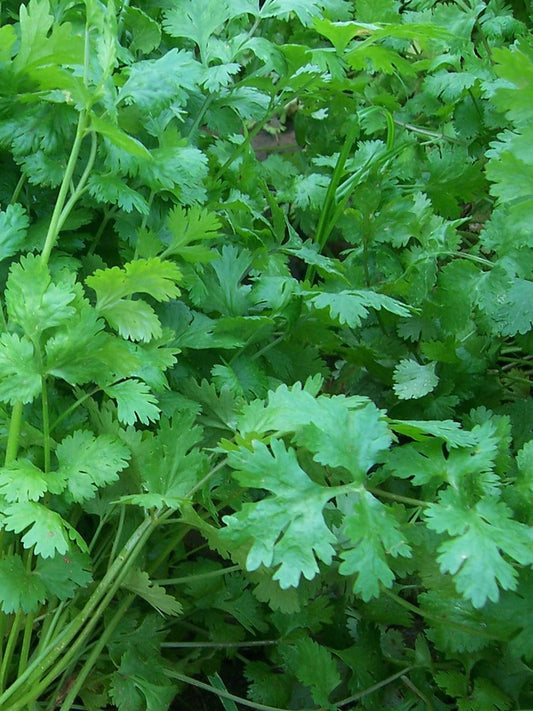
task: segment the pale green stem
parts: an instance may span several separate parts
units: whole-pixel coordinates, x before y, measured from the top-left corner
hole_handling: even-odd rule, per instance
[[[23,402],[16,402],[13,406],[10,422],[5,459],[5,464],[6,466],[15,460],[17,456],[18,450],[20,431],[22,422]]]
[[[60,708],[60,711],[69,711],[74,703],[88,676],[99,659],[102,652],[124,615],[135,598],[135,594],[129,594],[122,601],[112,618],[106,624],[101,635],[88,656],[81,670],[77,673],[75,682],[70,689],[63,703]]]
[[[230,693],[222,689],[219,689],[173,670],[167,669],[164,671],[169,677],[197,687],[204,690],[215,694],[222,698],[230,700],[257,711],[289,711],[291,710],[275,707],[254,702],[248,700]]]
[[[474,628],[453,621],[448,618],[443,618],[438,615],[432,613],[424,610],[410,603],[394,593],[382,587],[382,592],[387,596],[393,600],[399,605],[409,611],[425,619],[431,620],[452,629],[475,636],[497,641],[504,642],[509,641],[479,629]]]
[[[22,625],[24,614],[20,608],[19,609],[14,618],[12,625],[4,651],[0,671],[0,693],[4,689],[13,655],[14,651]]]
[[[195,581],[222,576],[234,572],[241,570],[241,566],[237,565],[236,565],[205,573],[168,579],[162,579],[154,581],[157,585],[177,585],[190,583],[191,581]]]
[[[48,263],[52,249],[58,237],[63,209],[65,205],[71,182],[79,156],[82,142],[86,134],[87,118],[86,110],[82,110],[79,116],[77,129],[75,138],[56,202],[52,215],[41,255],[41,259],[44,264]]]
[[[168,511],[158,519],[150,518],[143,521],[129,539],[113,564],[95,589],[84,607],[72,621],[28,667],[24,673],[0,696],[0,708],[7,708],[11,711],[20,711],[35,700],[67,668],[98,622],[127,573],[153,531],[160,521],[172,513]],[[2,706],[18,692],[23,695],[11,701],[9,707]]]
[[[381,689],[404,676],[409,672],[416,668],[415,666],[409,666],[379,682],[354,695],[344,699],[337,703],[335,707],[339,708],[357,701]]]

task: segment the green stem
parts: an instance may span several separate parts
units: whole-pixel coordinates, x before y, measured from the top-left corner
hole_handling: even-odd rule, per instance
[[[215,694],[222,698],[230,700],[252,709],[259,711],[290,711],[287,709],[283,709],[279,707],[274,707],[254,702],[248,700],[221,689],[219,689],[173,670],[169,669],[165,669],[166,675],[181,682],[192,685],[204,690]]]
[[[162,643],[161,648],[197,648],[230,649],[267,646],[271,646],[279,644],[280,640],[256,640],[254,641],[230,643],[202,642],[180,642]]]
[[[409,123],[405,123],[398,120],[394,120],[395,125],[414,133],[438,140],[444,140],[454,144],[461,145],[465,145],[464,141],[451,137],[445,135],[441,133],[435,132]]]
[[[241,570],[241,566],[237,565],[234,565],[205,573],[168,579],[162,579],[154,581],[155,584],[162,585],[177,585],[190,583],[191,581],[195,581],[222,576],[234,572]]]
[[[82,110],[79,116],[76,134],[60,189],[52,215],[41,255],[41,259],[44,264],[47,264],[53,247],[58,237],[63,209],[65,205],[71,182],[78,159],[82,142],[84,138],[87,124],[87,114],[85,110]]]
[[[44,474],[48,473],[50,469],[50,457],[51,453],[50,446],[50,425],[49,418],[48,395],[47,381],[45,375],[42,378],[42,389],[41,393],[42,409],[43,432],[44,444]]]
[[[126,507],[124,505],[120,508],[119,517],[119,522],[112,546],[111,551],[109,555],[108,562],[108,569],[112,564],[115,559],[117,549],[119,544],[123,529],[124,524]]]
[[[22,625],[24,613],[19,607],[12,624],[12,625],[5,648],[0,669],[0,693],[4,689],[13,655],[14,651]]]
[[[27,179],[25,174],[22,174],[18,181],[11,198],[10,204],[16,203],[24,185]]]
[[[9,705],[10,711],[19,711],[32,702],[67,668],[99,620],[135,560],[153,531],[160,521],[168,516],[169,512],[158,518],[148,518],[143,521],[129,539],[113,564],[98,585],[84,607],[72,621],[28,667],[22,675],[0,696],[0,708],[6,708],[4,704],[18,692],[23,694]]]
[[[54,430],[59,423],[67,417],[84,402],[100,391],[102,389],[98,386],[92,390],[88,393],[86,393],[81,397],[79,398],[68,408],[51,424],[50,428],[50,432]]]
[[[344,699],[337,703],[335,707],[340,708],[357,701],[385,687],[405,675],[417,667],[413,666],[409,666],[379,682],[354,695]]]
[[[428,502],[421,500],[396,494],[383,490],[379,488],[369,488],[368,491],[373,494],[377,496],[409,505],[420,507],[426,507],[430,505]]]
[[[91,134],[91,146],[89,156],[83,173],[76,186],[73,190],[69,199],[63,208],[60,215],[57,226],[57,233],[59,234],[65,221],[76,203],[85,191],[85,186],[93,167],[96,158],[97,144],[97,134],[93,131]]]
[[[103,650],[113,633],[134,599],[135,594],[128,594],[122,601],[112,618],[107,622],[101,635],[76,677],[76,680],[70,689],[63,703],[60,708],[60,711],[68,711],[70,710],[84,683],[94,666],[98,661]]]
[[[19,439],[22,422],[23,404],[22,402],[16,402],[13,406],[10,422],[5,459],[5,464],[6,466],[15,460],[17,457],[19,443]]]
[[[27,666],[33,633],[33,627],[35,619],[35,613],[33,612],[28,614],[26,618],[23,638],[22,645],[19,657],[19,661],[17,677],[21,675],[25,670]]]
[[[441,617],[428,611],[423,610],[415,605],[410,603],[394,593],[382,587],[382,592],[399,605],[405,609],[425,619],[431,620],[450,628],[479,637],[496,641],[505,642],[508,640],[478,629],[457,623],[450,619]]]

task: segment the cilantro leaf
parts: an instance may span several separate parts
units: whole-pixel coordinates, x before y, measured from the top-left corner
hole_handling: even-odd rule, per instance
[[[172,104],[176,107],[186,102],[189,92],[195,89],[201,75],[201,66],[194,58],[191,52],[185,50],[171,49],[160,58],[140,61],[133,64],[129,70],[129,76],[119,92],[118,100],[123,101],[127,104],[136,104],[143,113],[158,115]]]
[[[26,237],[29,220],[25,210],[20,204],[17,203],[12,205],[8,205],[5,211],[0,211],[0,261],[12,256],[20,250]]]
[[[22,501],[37,501],[47,492],[58,494],[64,490],[65,480],[61,474],[53,473],[46,474],[27,459],[20,458],[0,469],[0,492],[9,502]]]
[[[503,502],[487,497],[472,507],[465,505],[457,492],[447,489],[439,495],[439,503],[431,504],[425,512],[429,528],[439,533],[447,532],[453,537],[440,545],[438,559],[442,573],[452,573],[458,591],[476,607],[480,609],[488,600],[495,601],[499,599],[499,586],[505,590],[515,590],[517,583],[517,572],[501,553],[523,565],[530,565],[533,561],[533,534],[531,529],[513,519],[510,510]]]
[[[338,571],[344,575],[358,574],[353,586],[354,592],[360,595],[365,602],[378,595],[380,583],[386,587],[391,587],[394,580],[394,575],[387,560],[387,556],[398,557],[411,557],[411,550],[390,507],[383,504],[369,492],[362,490],[349,505],[353,513],[346,517],[343,532],[354,545],[341,553],[342,562]]]
[[[194,424],[194,415],[183,414],[175,416],[172,420],[163,417],[160,423],[158,433],[146,434],[139,446],[133,450],[133,464],[139,471],[143,489],[146,493],[126,497],[122,500],[146,507],[166,505],[177,509],[195,485],[207,471],[208,461],[206,454],[197,447],[203,437],[203,430]]]
[[[383,414],[369,401],[359,408],[349,409],[346,398],[333,398],[319,398],[316,402],[318,411],[312,418],[312,423],[303,426],[296,436],[296,441],[313,452],[315,461],[327,466],[344,467],[353,475],[354,481],[362,483],[366,473],[379,459],[381,453],[388,449],[392,441],[392,436],[383,418]]]
[[[127,466],[129,455],[128,450],[124,444],[111,435],[101,435],[95,436],[92,432],[85,430],[78,430],[63,439],[56,448],[56,454],[58,461],[58,473],[67,483],[67,489],[73,501],[81,502],[94,497],[97,487],[102,487],[117,480],[119,472]]]
[[[52,557],[57,553],[63,555],[70,549],[70,539],[85,547],[84,542],[74,529],[57,513],[39,503],[29,501],[11,504],[5,507],[3,524],[6,530],[18,533],[28,529],[21,539],[25,548],[34,547],[35,554],[47,558]]]
[[[308,300],[311,305],[318,309],[328,309],[332,319],[337,320],[341,325],[345,324],[353,328],[361,325],[363,319],[367,317],[371,308],[378,310],[383,309],[400,316],[410,316],[410,310],[402,303],[388,296],[370,291],[356,290],[346,290],[334,293],[322,292],[318,294],[312,291],[303,291],[302,293]]]
[[[177,255],[189,262],[194,263],[210,261],[216,257],[216,253],[202,245],[192,244],[201,240],[213,239],[217,237],[219,233],[220,223],[217,217],[206,210],[195,206],[186,211],[178,204],[168,213],[167,222],[172,235],[172,240],[161,256]]]
[[[150,259],[141,259],[127,263],[123,269],[116,267],[104,270],[100,269],[86,279],[87,285],[97,293],[96,309],[100,312],[112,327],[117,329],[123,337],[146,342],[162,335],[161,325],[151,306],[141,299],[129,300],[136,293],[146,293],[159,302],[178,296],[180,292],[175,282],[181,280],[181,273],[177,266],[155,257]]]
[[[270,491],[274,495],[255,503],[245,503],[239,512],[223,518],[226,528],[221,531],[222,538],[241,545],[252,542],[246,563],[247,569],[253,571],[263,565],[277,569],[274,577],[282,588],[297,586],[301,575],[310,580],[318,573],[317,558],[329,564],[334,553],[333,543],[336,539],[324,521],[322,511],[326,503],[334,494],[334,490],[314,483],[300,467],[293,449],[287,450],[281,440],[271,439],[271,451],[262,443],[255,443],[253,451],[243,449],[230,455],[230,464],[235,469],[234,476],[242,485]]]
[[[132,569],[122,584],[122,586],[144,599],[158,611],[162,614],[175,616],[180,615],[183,609],[182,606],[173,596],[168,594],[163,587],[156,584],[150,580],[148,573],[135,568],[136,569]]]
[[[312,696],[315,703],[324,708],[330,707],[329,696],[340,683],[341,679],[337,665],[330,651],[310,638],[298,639],[293,645],[281,649],[282,658],[300,682],[311,689]]]
[[[394,390],[397,396],[401,399],[417,399],[423,397],[434,390],[438,384],[439,380],[435,372],[436,363],[430,363],[426,365],[422,365],[411,359],[402,359],[394,369]]]
[[[53,284],[47,267],[37,255],[29,254],[21,258],[20,263],[15,263],[11,268],[7,283],[5,295],[8,314],[10,319],[21,327],[31,339],[49,328],[60,325],[74,313],[72,302],[75,298],[75,294],[69,283]]]
[[[107,395],[115,400],[117,404],[117,411],[118,419],[125,424],[132,425],[137,421],[147,425],[150,422],[155,422],[159,417],[160,409],[157,405],[157,399],[150,391],[149,387],[143,382],[133,377],[111,385],[107,385],[102,388]]]
[[[67,553],[47,558],[39,558],[36,565],[35,574],[42,582],[50,596],[54,596],[61,600],[71,599],[79,588],[86,588],[92,581],[92,576],[90,572],[91,563],[88,555],[79,551],[71,549]]]
[[[35,612],[46,599],[46,588],[38,576],[27,570],[20,556],[7,554],[0,561],[0,606],[4,614],[14,613],[21,610],[25,613]]]
[[[30,403],[41,393],[41,375],[34,354],[34,347],[30,340],[24,336],[21,337],[13,333],[4,333],[0,338],[0,401],[7,402],[13,405],[17,402]]]

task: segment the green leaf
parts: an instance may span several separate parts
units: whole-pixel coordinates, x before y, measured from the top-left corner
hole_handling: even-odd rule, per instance
[[[60,600],[71,599],[80,588],[86,588],[92,581],[92,576],[90,571],[91,561],[89,555],[73,549],[62,555],[57,554],[50,558],[40,558],[36,563],[35,574],[41,580],[50,596],[56,597]]]
[[[367,601],[380,595],[380,584],[388,588],[392,586],[395,577],[388,563],[387,557],[411,557],[411,550],[390,507],[383,504],[369,492],[363,490],[350,503],[351,513],[347,516],[342,532],[350,539],[352,546],[341,553],[342,562],[338,571],[343,575],[357,575],[353,587],[354,592],[361,595],[363,600]]]
[[[330,704],[329,698],[331,694],[341,682],[341,678],[336,662],[328,649],[310,638],[298,639],[293,645],[280,649],[283,659],[297,679],[311,690],[313,701],[322,707],[329,708]]]
[[[517,583],[517,572],[503,554],[522,565],[530,565],[533,561],[533,533],[530,528],[512,519],[510,509],[502,502],[487,498],[479,502],[473,507],[465,505],[456,492],[450,488],[440,494],[439,503],[431,504],[425,511],[429,528],[439,533],[447,532],[453,537],[440,545],[438,560],[442,573],[452,573],[458,591],[477,608],[482,607],[488,600],[495,601],[499,599],[499,586],[505,590],[515,590]]]
[[[324,292],[317,294],[311,290],[301,292],[316,309],[328,309],[332,319],[337,320],[341,325],[345,324],[353,328],[361,326],[362,320],[369,315],[369,307],[378,310],[383,309],[400,316],[410,316],[410,310],[403,304],[388,296],[370,291],[345,290],[335,293]]]
[[[83,40],[81,34],[72,34],[72,26],[68,23],[59,24],[54,22],[54,17],[50,13],[50,6],[48,0],[30,0],[27,6],[21,4],[20,11],[20,47],[13,66],[17,72],[36,70],[43,66],[63,63],[83,65]],[[37,71],[34,76],[39,76]]]
[[[87,285],[94,289],[97,295],[97,306],[100,310],[109,308],[123,298],[138,293],[144,293],[148,294],[158,301],[164,301],[178,296],[180,292],[175,283],[181,279],[181,273],[177,266],[169,262],[156,257],[149,259],[141,259],[126,263],[123,269],[116,267],[104,270],[100,269],[86,279]]]
[[[221,533],[223,538],[239,545],[252,544],[246,560],[247,570],[256,570],[262,565],[276,569],[274,577],[283,589],[298,586],[301,574],[310,581],[318,571],[317,559],[329,564],[334,553],[333,543],[336,539],[325,523],[322,512],[326,503],[335,493],[334,489],[323,487],[313,482],[300,467],[293,449],[286,450],[283,441],[271,439],[271,452],[264,444],[256,442],[253,451],[243,449],[230,455],[230,465],[235,469],[234,476],[241,485],[270,491],[274,495],[255,503],[245,503],[239,512],[223,518],[226,527]]]
[[[130,378],[121,382],[111,385],[102,388],[107,395],[116,401],[117,405],[117,414],[119,421],[125,424],[132,425],[138,421],[144,424],[157,421],[160,413],[160,409],[157,405],[157,399],[150,391],[149,387],[144,383],[134,378]]]
[[[58,473],[67,483],[67,489],[73,501],[82,502],[94,497],[97,488],[118,480],[118,473],[128,465],[129,453],[127,447],[112,435],[101,435],[95,436],[92,432],[85,430],[78,430],[63,439],[56,449],[56,454],[58,461]]]
[[[148,161],[152,159],[152,155],[144,145],[138,140],[111,123],[91,112],[90,117],[90,128],[101,135],[105,137],[118,148],[134,156]],[[132,8],[127,8],[127,10],[132,10]]]
[[[71,304],[76,296],[70,283],[54,284],[47,267],[38,256],[31,254],[21,258],[20,262],[12,265],[8,279],[5,295],[8,314],[10,319],[21,327],[29,338],[34,338],[47,329],[60,325],[74,313],[74,309]]]
[[[158,611],[162,614],[176,616],[181,614],[183,610],[182,606],[173,596],[168,594],[163,587],[158,585],[151,581],[147,572],[134,568],[130,572],[122,584],[122,586],[144,599]]]
[[[423,397],[434,390],[438,384],[439,380],[435,372],[436,363],[430,363],[426,365],[422,365],[412,359],[402,359],[394,370],[394,390],[397,396],[401,399],[417,399]]]
[[[34,548],[35,554],[46,558],[52,557],[57,553],[61,555],[66,554],[70,547],[70,539],[85,547],[84,542],[74,529],[57,513],[49,509],[42,504],[34,502],[21,502],[12,504],[4,508],[4,517],[3,524],[6,530],[18,533],[28,529],[21,539],[25,548]]]
[[[20,204],[17,203],[12,205],[8,205],[5,211],[0,211],[0,260],[3,260],[14,255],[21,249],[27,234],[27,229],[29,224],[29,220],[25,210]]]
[[[53,473],[46,474],[27,459],[18,459],[0,469],[0,492],[9,502],[24,501],[38,501],[47,491],[57,495],[62,492],[65,486],[65,479],[61,474]]]
[[[209,40],[216,32],[230,17],[230,13],[227,0],[180,0],[176,0],[171,10],[166,12],[163,24],[165,30],[173,37],[190,39],[198,45],[202,62],[207,63],[207,49]]]
[[[9,614],[21,611],[27,614],[36,611],[46,598],[46,590],[44,585],[37,575],[27,570],[20,556],[7,554],[0,561],[0,606],[3,613]]]
[[[156,257],[150,259],[141,259],[127,263],[123,269],[116,267],[110,269],[98,270],[86,280],[87,285],[96,291],[97,297],[96,308],[113,328],[117,329],[123,337],[147,342],[162,335],[161,325],[151,306],[142,300],[128,300],[136,293],[146,293],[158,301],[165,301],[178,296],[180,292],[175,282],[181,280],[181,273],[177,266]]]
[[[287,19],[290,13],[294,13],[303,25],[310,23],[313,18],[320,17],[321,11],[325,4],[322,0],[267,0],[263,5],[260,11],[260,18],[276,17],[282,19]]]
[[[201,66],[194,58],[191,52],[183,50],[171,49],[158,59],[145,60],[134,63],[129,70],[129,76],[119,92],[118,101],[123,101],[127,104],[135,104],[145,115],[152,114],[156,116],[166,109],[172,104],[174,108],[184,104],[188,97],[188,93],[195,89],[201,76]]]
[[[0,401],[9,403],[13,405],[17,402],[30,403],[41,393],[41,374],[35,361],[33,344],[24,336],[20,337],[16,334],[10,333],[4,333],[0,338]]]
[[[392,437],[382,413],[371,403],[366,403],[357,409],[348,409],[346,398],[320,398],[316,401],[319,408],[310,424],[303,426],[296,436],[296,441],[313,452],[315,461],[327,466],[343,467],[353,475],[354,482],[362,483],[368,470],[379,461],[392,442]]]
[[[147,508],[162,505],[178,508],[198,482],[208,472],[208,458],[197,446],[203,439],[203,430],[194,423],[195,415],[185,414],[176,415],[172,420],[163,417],[160,423],[158,433],[146,434],[141,444],[133,453],[133,463],[139,471],[144,493],[123,499]]]
[[[205,209],[194,206],[187,210],[177,204],[168,214],[167,223],[172,235],[172,241],[163,253],[162,257],[176,255],[191,263],[206,262],[216,258],[216,253],[207,247],[193,243],[203,240],[214,240],[219,234],[220,222],[216,216]]]
[[[138,8],[129,6],[125,6],[124,11],[125,26],[132,36],[132,40],[129,46],[130,51],[135,52],[139,51],[144,54],[148,54],[159,46],[161,39],[161,29],[158,23],[148,15]]]

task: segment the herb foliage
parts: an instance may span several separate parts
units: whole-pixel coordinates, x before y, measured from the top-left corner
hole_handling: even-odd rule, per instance
[[[533,310],[532,16],[527,2],[411,0],[151,0],[147,2],[31,0],[27,3],[0,2],[0,257],[1,263],[0,414],[3,454],[0,488],[0,707],[9,711],[49,708],[133,711],[199,707],[191,688],[225,709],[421,709],[475,711],[525,709],[532,706],[533,410],[530,394]]]

